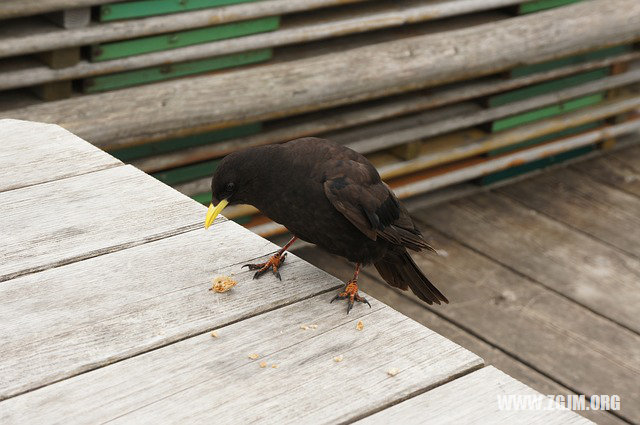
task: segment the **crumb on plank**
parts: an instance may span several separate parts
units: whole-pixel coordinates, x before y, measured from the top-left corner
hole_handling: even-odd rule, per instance
[[[261,368],[266,368],[267,364],[266,362],[261,362],[260,365]]]
[[[212,337],[214,338],[218,338],[219,336],[217,332],[216,331],[212,331],[211,334]]]
[[[356,324],[356,328],[359,332],[360,331],[364,328],[364,323],[362,321],[358,321],[357,326]]]
[[[251,354],[249,354],[248,357],[249,358],[253,360],[255,360],[259,358],[260,357],[259,354],[253,353]]]
[[[398,374],[399,370],[396,368],[391,368],[387,370],[387,374],[391,377],[396,376]]]
[[[343,356],[341,355],[334,357],[334,362],[341,362],[343,360]]]
[[[237,284],[237,281],[228,276],[222,275],[220,276],[216,276],[213,280],[213,285],[209,290],[219,293],[227,292],[228,291]]]

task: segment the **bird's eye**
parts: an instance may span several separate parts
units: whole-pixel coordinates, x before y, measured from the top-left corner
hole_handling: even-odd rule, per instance
[[[227,183],[225,187],[225,192],[229,193],[233,192],[234,188],[235,188],[235,184],[231,182],[229,183]]]

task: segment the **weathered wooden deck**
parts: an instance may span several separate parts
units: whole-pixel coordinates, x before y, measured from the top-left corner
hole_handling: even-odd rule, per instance
[[[372,270],[366,270],[361,282],[365,290],[391,306],[484,358],[487,364],[493,365],[545,394],[619,394],[622,400],[619,412],[583,411],[584,416],[603,424],[640,423],[640,214],[640,145],[629,147],[495,189],[452,201],[414,210],[414,216],[442,256],[419,254],[414,257],[452,302],[446,307],[427,308],[412,295],[388,288]],[[294,252],[342,279],[351,274],[351,266],[312,247],[304,247]]]
[[[382,424],[391,419],[409,422],[472,422],[481,417],[494,423],[586,423],[584,419],[568,411],[499,411],[496,395],[536,393],[493,367],[483,368],[483,359],[372,298],[373,308],[356,307],[348,317],[343,307],[327,303],[342,283],[292,255],[280,281],[269,275],[256,282],[239,265],[263,257],[277,250],[273,244],[221,217],[208,233],[202,227],[204,207],[129,165],[125,165],[57,126],[2,119],[0,123],[0,193],[2,233],[0,283],[0,423],[96,423],[267,422],[344,423],[361,419]],[[208,291],[213,275],[234,274],[239,283],[230,293],[218,294]],[[454,314],[469,305],[461,300],[446,311]],[[391,367],[399,371],[394,377],[386,373]],[[622,357],[635,348],[631,345],[617,357]],[[365,323],[362,330],[355,329],[358,321]],[[456,298],[456,287],[446,289]]]

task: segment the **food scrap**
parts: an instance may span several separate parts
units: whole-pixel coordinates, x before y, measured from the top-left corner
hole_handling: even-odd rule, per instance
[[[261,362],[259,366],[262,368],[266,368],[267,364],[266,362]]]
[[[212,287],[208,290],[212,290],[218,293],[222,293],[229,290],[237,284],[237,281],[233,280],[231,277],[222,275],[214,278]]]
[[[310,328],[306,325],[300,325],[300,329],[304,330],[308,330]]]
[[[342,355],[334,357],[334,362],[341,362],[343,360],[343,356]]]
[[[309,328],[313,329],[317,329],[318,325],[316,324],[311,324],[313,325],[309,325]]]
[[[212,331],[211,334],[212,337],[214,338],[218,338],[218,333],[216,331]]]
[[[396,375],[400,371],[396,368],[391,368],[387,370],[387,374],[392,377]]]
[[[271,367],[274,368],[278,368],[278,365],[276,364],[272,364]]]
[[[356,324],[356,329],[360,331],[364,328],[364,323],[362,321],[358,321],[357,326]]]
[[[259,354],[253,353],[248,355],[248,358],[255,360],[259,358],[260,357]]]

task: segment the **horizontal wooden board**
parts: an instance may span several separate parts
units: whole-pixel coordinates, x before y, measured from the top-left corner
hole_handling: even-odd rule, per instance
[[[183,47],[191,45],[237,37],[274,30],[279,27],[280,17],[274,16],[202,28],[179,32],[95,45],[91,50],[91,60],[95,62],[108,60]]]
[[[0,192],[60,179],[122,165],[118,160],[60,127],[56,125],[37,123],[3,118],[0,122]]]
[[[539,393],[506,374],[493,367],[489,366],[384,410],[357,422],[358,425],[391,424],[399,423],[406,424],[424,424],[427,417],[429,424],[475,423],[494,424],[550,424],[564,425],[569,424],[591,424],[594,423],[569,410],[553,409],[548,410],[500,409],[498,398],[516,394],[526,396],[543,396]],[[541,406],[547,407],[545,398]]]
[[[125,19],[139,18],[187,11],[213,7],[217,7],[234,4],[248,2],[257,0],[191,0],[187,1],[183,0],[154,0],[152,8],[149,8],[149,0],[142,0],[140,1],[127,1],[114,4],[100,6],[99,11],[99,20],[102,22]]]
[[[36,2],[29,2],[27,3],[22,0],[5,0],[0,3],[0,19],[6,19],[24,16],[28,16],[61,10],[92,6],[116,2],[120,0],[40,0]]]
[[[328,304],[334,293],[328,293],[222,327],[212,320],[210,328],[217,328],[217,339],[207,333],[128,359],[4,401],[0,403],[0,420],[7,424],[43,421],[54,422],[73,417],[83,424],[114,420],[123,423],[159,421],[168,422],[248,422],[268,419],[278,423],[332,423],[352,420],[394,403],[410,395],[441,384],[479,367],[483,363],[478,357],[375,300],[372,309],[359,305],[347,316],[343,305]],[[386,375],[389,368],[397,368],[399,372],[394,378]],[[359,319],[365,324],[362,331],[355,329]],[[292,281],[278,285],[283,292]],[[318,328],[300,329],[305,325],[315,324]],[[252,353],[260,355],[255,361],[247,357]],[[342,362],[333,361],[336,356],[342,356]],[[308,281],[304,285],[309,287],[316,282]]]
[[[544,174],[498,190],[498,192],[505,194],[523,204],[570,226],[621,249],[632,255],[640,256],[640,198],[600,183],[590,178],[587,174],[566,169]]]
[[[174,78],[196,74],[233,67],[250,64],[267,60],[271,58],[273,53],[271,49],[262,49],[254,51],[229,55],[183,63],[179,63],[165,66],[155,67],[100,76],[84,80],[83,85],[84,92],[89,93],[93,93],[162,81]]]
[[[340,286],[338,282],[290,254],[281,269],[283,283],[270,273],[259,280],[252,280],[253,272],[241,268],[241,264],[263,261],[279,248],[231,221],[215,224],[207,231],[203,228],[168,238],[41,272],[27,275],[0,284],[0,299],[5,307],[0,314],[0,399],[20,393],[169,344],[212,328],[247,318]],[[228,293],[220,294],[209,292],[214,276],[231,275],[240,283]],[[344,314],[344,309],[326,304],[326,310],[338,315]]]
[[[468,78],[470,74],[487,75],[535,60],[548,60],[580,51],[598,48],[614,43],[625,43],[640,37],[640,4],[633,0],[597,0],[540,13],[443,33],[415,37],[399,41],[379,44],[292,62],[272,65],[230,73],[186,79],[89,97],[62,101],[54,106],[45,104],[2,113],[19,117],[69,124],[69,129],[92,142],[118,139],[130,143],[161,138],[181,136],[187,121],[192,132],[205,131],[341,105],[394,94]],[[237,92],[235,82],[243,80],[243,96]],[[579,30],[586,27],[591,29],[586,35]],[[489,40],[500,39],[499,47]],[[216,107],[211,106],[211,98],[216,98]],[[97,129],[94,122],[106,123]],[[279,96],[273,96],[275,86],[278,90]],[[180,97],[172,96],[176,91],[182,93]],[[143,127],[138,124],[141,120],[148,124]],[[504,33],[512,34],[509,38],[502,37]]]
[[[640,299],[637,284],[640,278],[640,260],[628,256],[581,233],[571,229],[508,198],[493,193],[474,196],[450,203],[447,208],[432,208],[419,215],[422,220],[454,238],[465,241],[470,247],[491,257],[499,259],[502,263],[547,287],[635,331],[640,331],[640,317],[636,314]]]
[[[0,202],[3,206],[3,242],[0,246],[0,256],[4,259],[0,266],[0,282],[22,274],[41,270],[169,236],[202,226],[205,211],[201,205],[131,166],[123,166],[0,193]]]
[[[613,154],[605,154],[603,157],[573,165],[572,168],[582,172],[588,172],[591,177],[604,183],[634,195],[640,198],[640,166],[634,166],[627,161],[627,157],[632,158],[637,158],[640,153],[640,146],[635,146],[623,150],[619,153]]]

